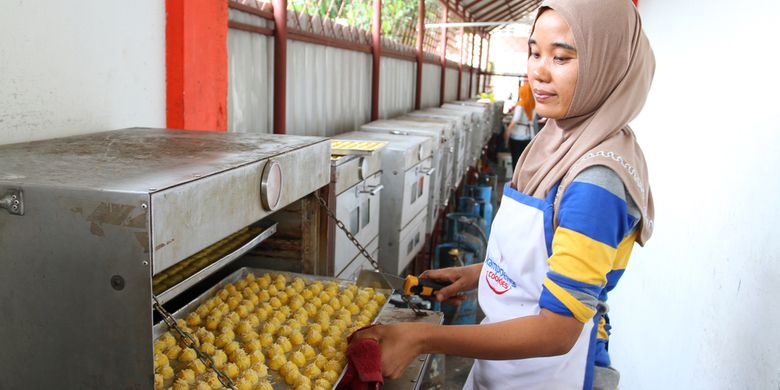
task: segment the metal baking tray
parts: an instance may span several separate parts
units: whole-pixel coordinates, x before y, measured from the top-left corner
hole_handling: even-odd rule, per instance
[[[183,319],[192,312],[196,310],[200,305],[213,296],[221,289],[230,283],[234,283],[252,273],[258,276],[268,273],[274,275],[284,274],[288,279],[299,277],[303,279],[308,283],[317,281],[336,282],[342,287],[355,283],[351,281],[330,277],[289,272],[258,268],[242,267],[232,273],[210,288],[195,299],[184,306],[172,314],[173,319]],[[380,317],[393,306],[390,302],[390,298],[393,292],[393,289],[374,288],[375,291],[385,294],[387,298],[375,317],[371,320],[375,324]],[[292,389],[293,387],[287,384],[278,372],[269,368],[269,375],[274,389]],[[156,340],[162,335],[170,329],[168,327],[163,320],[153,326],[153,339]],[[341,380],[346,371],[346,365],[333,386],[334,390]]]
[[[263,229],[256,235],[219,259],[210,263],[200,270],[185,278],[165,290],[157,296],[160,303],[165,303],[177,296],[181,293],[209,276],[227,264],[240,257],[276,232],[277,228],[277,222]]]

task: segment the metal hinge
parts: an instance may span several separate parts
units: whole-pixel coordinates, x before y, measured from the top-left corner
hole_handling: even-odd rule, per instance
[[[16,190],[11,190],[7,191],[5,195],[0,198],[0,208],[5,209],[12,215],[24,215],[24,210],[23,191],[20,189]]]

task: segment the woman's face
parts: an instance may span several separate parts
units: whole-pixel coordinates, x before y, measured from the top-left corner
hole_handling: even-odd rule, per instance
[[[530,55],[528,61],[528,77],[536,102],[536,111],[543,117],[555,119],[562,119],[568,113],[574,94],[579,70],[577,52],[572,33],[566,21],[554,10],[550,9],[543,12],[537,19],[533,33],[529,40]]]

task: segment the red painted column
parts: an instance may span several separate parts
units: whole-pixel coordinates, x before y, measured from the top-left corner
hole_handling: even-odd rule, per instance
[[[224,1],[196,0],[166,0],[166,127],[182,129],[227,131],[227,111],[228,67],[227,54],[228,4]]]
[[[490,71],[489,66],[490,62],[489,61],[490,55],[491,39],[490,35],[488,35],[487,40],[486,60],[485,67],[486,71]],[[483,82],[483,91],[487,91],[488,82],[488,78],[491,76],[486,74],[484,79]]]
[[[460,57],[458,67],[458,72],[457,95],[457,100],[462,100],[462,95],[461,91],[462,87],[463,65],[464,59],[464,29],[462,26],[459,33],[460,35]]]
[[[483,38],[481,34],[480,37],[480,41],[479,54],[477,72],[478,76],[477,83],[477,94],[481,93],[480,88],[480,81],[481,81],[480,77],[485,77],[482,73],[482,58]]]
[[[469,88],[468,97],[471,98],[473,97],[473,69],[474,71],[473,63],[475,51],[475,35],[472,31],[471,38],[470,52],[469,73]]]
[[[440,59],[441,63],[440,92],[440,104],[444,104],[445,100],[446,82],[446,63],[447,41],[447,30],[446,26],[441,28],[442,34],[442,49]],[[448,5],[444,4],[443,13],[442,23],[448,23]]]
[[[372,66],[372,85],[371,120],[374,121],[379,119],[379,104],[380,82],[381,48],[381,33],[382,23],[381,18],[382,0],[374,0],[374,11],[372,27],[372,53],[373,57]]]
[[[418,7],[418,24],[417,47],[417,67],[415,99],[415,109],[417,110],[421,109],[422,86],[423,64],[423,42],[425,35],[425,27],[424,23],[425,13],[425,0],[419,0]]]
[[[274,116],[273,121],[275,134],[286,134],[286,88],[287,54],[287,0],[273,0],[273,10],[275,25],[274,46]]]

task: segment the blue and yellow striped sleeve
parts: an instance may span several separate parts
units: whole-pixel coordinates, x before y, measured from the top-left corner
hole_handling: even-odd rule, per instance
[[[540,306],[556,313],[573,317],[584,323],[592,319],[596,315],[599,302],[604,300],[602,294],[609,281],[608,275],[614,271],[619,254],[625,255],[622,266],[627,262],[626,250],[619,247],[633,236],[632,232],[638,221],[638,215],[632,210],[626,199],[627,193],[619,177],[611,169],[601,166],[593,166],[581,172],[569,186],[562,197],[558,214],[559,225],[552,238],[551,255],[548,260],[550,269],[543,283],[543,289],[540,299]]]

